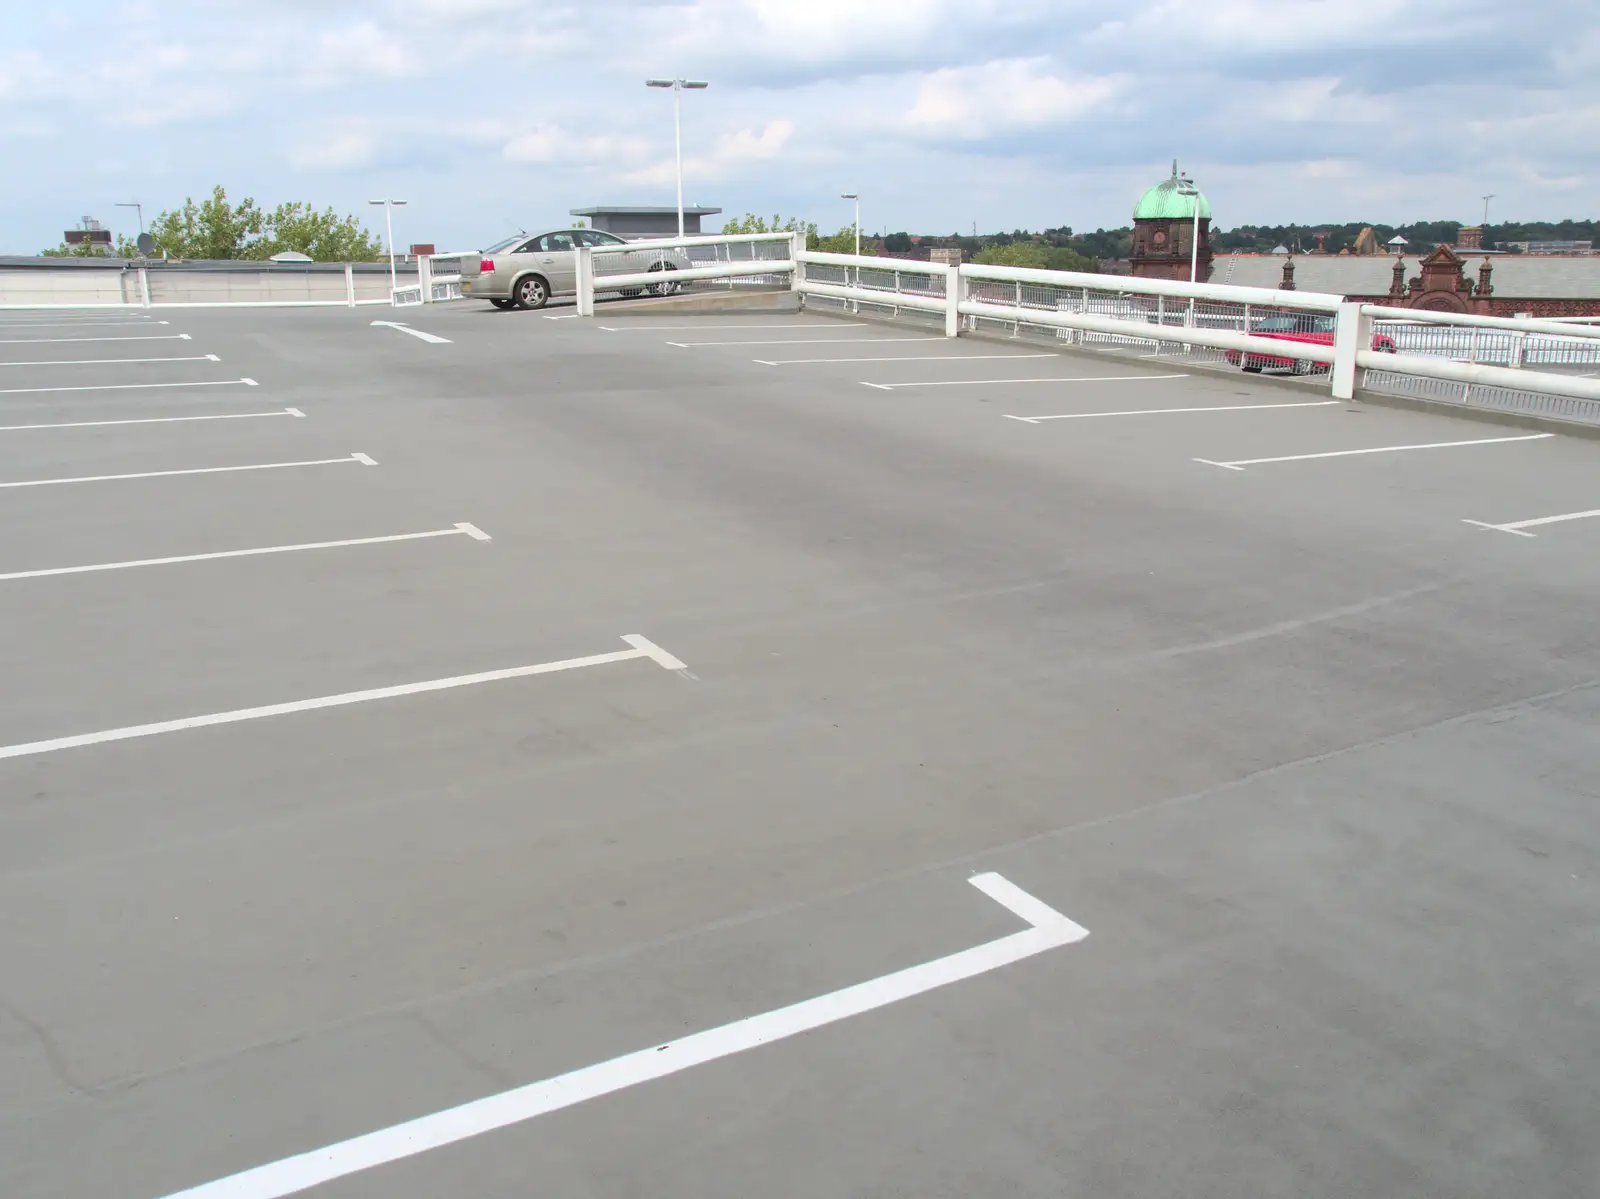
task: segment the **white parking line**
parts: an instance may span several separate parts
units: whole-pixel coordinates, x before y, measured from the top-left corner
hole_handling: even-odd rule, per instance
[[[382,544],[463,535],[479,541],[488,541],[491,537],[470,523],[458,523],[452,528],[412,533],[185,555],[159,558],[22,571],[0,574],[0,582],[137,568],[144,567],[288,553],[292,552]]]
[[[633,648],[598,655],[379,688],[133,726],[8,746],[0,747],[0,759],[26,757],[113,742],[388,699],[648,657],[667,670],[686,670],[685,664],[640,635],[629,634],[621,638]]]
[[[685,325],[665,326],[659,325],[595,326],[600,330],[609,332],[662,331],[697,332],[702,331],[749,330],[795,329],[825,328],[830,329],[866,327],[867,322],[830,322],[763,324],[700,325]]]
[[[1342,404],[1339,400],[1229,406],[1173,408],[1164,409],[1046,415],[1030,417],[1005,414],[1007,418],[1028,423],[1037,423],[1045,421],[1071,419],[1083,419],[1099,417],[1118,417],[1236,411],[1265,410],[1330,406]]]
[[[258,385],[255,380],[246,378],[228,380],[92,385],[0,389],[0,395],[113,390],[244,385],[253,387]]]
[[[293,407],[269,412],[210,414],[178,417],[144,418],[38,424],[10,426],[0,426],[0,433],[31,430],[40,430],[163,423],[247,419],[286,416],[305,418],[305,412]]]
[[[1578,512],[1498,524],[1466,519],[1464,523],[1486,529],[1506,532],[1529,538],[1537,537],[1536,534],[1525,532],[1528,528],[1583,519],[1600,518],[1600,509]]]
[[[1014,379],[960,380],[944,380],[887,384],[862,381],[862,385],[878,389],[887,390],[907,388],[943,386],[981,386],[1056,383],[1090,383],[1164,380],[1186,378],[1187,374],[1165,374],[1161,375],[1128,375],[1093,377],[1046,377]]]
[[[98,337],[72,337],[9,339],[0,340],[0,344],[54,344],[96,342],[113,342],[147,340],[192,340],[191,335],[186,333],[174,335],[170,334],[154,335],[125,335]]]
[[[355,463],[374,467],[378,463],[365,453],[355,453],[344,457],[331,459],[205,468],[196,468],[111,475],[0,482],[0,488],[16,488],[164,477],[238,472]]]
[[[943,336],[924,337],[846,338],[717,341],[682,343],[669,341],[664,344],[681,348],[748,345],[753,346],[780,345],[841,344],[909,343],[922,342],[943,342],[949,340]]]
[[[1016,360],[1060,357],[1053,353],[1032,354],[933,355],[929,356],[830,358],[787,360],[751,360],[757,363],[771,366],[797,364],[852,363],[864,362],[877,363],[931,361],[958,361],[1008,359]]]
[[[149,317],[128,319],[96,320],[64,320],[33,322],[13,321],[0,321],[0,328],[71,328],[146,325],[153,324],[166,326],[170,324],[168,320],[151,321]]]
[[[431,333],[411,328],[403,322],[373,320],[370,324],[375,327],[389,327],[408,334],[426,342],[437,344],[453,344],[451,340]]]
[[[774,1010],[706,1030],[256,1168],[171,1195],[165,1199],[281,1199],[322,1184],[671,1075],[696,1066],[773,1043],[917,996],[1083,940],[1089,931],[996,873],[983,873],[967,881],[1027,923],[1028,928],[971,948]]]
[[[81,365],[115,365],[204,361],[217,362],[221,360],[216,354],[208,354],[201,356],[191,356],[156,358],[140,358],[92,360],[72,360],[0,361],[0,367],[76,366]]]
[[[1477,439],[1449,442],[1377,447],[1299,455],[1284,456],[1226,462],[1195,458],[1194,461],[1240,472],[1248,466],[1293,461],[1333,458],[1373,454],[1517,442],[1551,438],[1555,436],[1552,432],[1519,436]]]

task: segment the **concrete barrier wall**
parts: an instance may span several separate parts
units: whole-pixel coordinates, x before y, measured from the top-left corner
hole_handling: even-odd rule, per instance
[[[120,262],[94,263],[77,260],[13,260],[0,264],[0,305],[142,305],[145,301],[143,275],[151,304],[307,303],[342,303],[350,298],[344,264],[335,263],[306,266],[269,266],[257,263],[155,263],[147,265]],[[387,301],[391,279],[387,264],[355,264],[352,273],[356,301]],[[418,274],[414,268],[396,273],[400,286],[417,284]]]

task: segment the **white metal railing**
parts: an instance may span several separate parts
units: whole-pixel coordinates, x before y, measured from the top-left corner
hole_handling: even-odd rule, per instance
[[[943,284],[937,278],[953,268],[894,260],[799,252],[796,290],[823,303],[896,315],[947,311],[947,332],[989,330],[1018,335],[1028,331],[1080,343],[1095,343],[1251,370],[1278,369],[1328,375],[1333,396],[1351,399],[1357,386],[1600,422],[1600,380],[1562,367],[1600,365],[1600,329],[1572,320],[1510,319],[1426,312],[1347,302],[1339,295],[964,264]]]
[[[129,308],[294,307],[325,307],[388,304],[392,302],[388,269],[356,271],[353,264],[318,264],[312,269],[245,261],[217,264],[145,264],[116,262],[103,265],[41,266],[0,266],[0,310],[99,310]]]
[[[463,299],[461,284],[464,276],[470,274],[475,277],[479,272],[480,255],[477,250],[418,256],[418,287],[421,303],[443,302]]]
[[[710,282],[723,287],[784,285],[795,270],[795,239],[805,234],[783,233],[716,235],[635,241],[620,245],[578,247],[575,255],[577,304],[579,316],[593,315],[597,293],[672,295],[696,284]]]

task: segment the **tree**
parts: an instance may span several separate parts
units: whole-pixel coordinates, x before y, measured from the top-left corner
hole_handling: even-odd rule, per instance
[[[235,206],[228,200],[224,187],[217,185],[210,198],[197,205],[191,197],[177,210],[160,212],[148,229],[155,244],[155,254],[177,259],[264,260],[287,250],[303,253],[318,261],[375,261],[383,256],[383,247],[376,235],[368,232],[353,214],[340,218],[332,207],[319,211],[305,201],[282,203],[267,214],[249,196]],[[124,239],[119,239],[117,256],[137,257],[137,250]]]
[[[1031,241],[1018,241],[1002,245],[992,245],[978,252],[972,261],[981,264],[1093,273],[1098,271],[1098,262],[1063,246],[1051,246]]]
[[[340,219],[331,206],[319,213],[308,204],[297,201],[278,205],[263,221],[264,235],[245,245],[239,257],[261,260],[286,251],[302,252],[317,261],[361,262],[378,260],[384,256],[384,247],[376,235],[368,233],[352,214]]]
[[[236,208],[229,202],[222,186],[216,185],[209,199],[198,205],[189,197],[179,210],[161,212],[152,222],[149,230],[158,252],[177,259],[233,259],[245,257],[246,245],[263,234],[265,217],[252,198],[246,197]]]
[[[816,224],[803,222],[793,217],[783,220],[778,214],[774,214],[770,223],[765,219],[754,214],[747,213],[744,217],[731,220],[726,222],[721,232],[725,234],[747,234],[787,232],[806,232],[809,238],[816,236]]]

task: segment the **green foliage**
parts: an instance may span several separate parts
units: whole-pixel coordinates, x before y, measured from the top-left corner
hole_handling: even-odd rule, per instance
[[[361,262],[378,260],[384,256],[384,248],[378,237],[367,232],[352,214],[341,218],[330,207],[320,212],[301,202],[282,203],[264,218],[262,236],[246,245],[239,258],[266,259],[285,251],[304,253],[317,261]]]
[[[769,223],[765,218],[748,213],[743,217],[726,222],[721,232],[725,234],[752,234],[774,232],[806,232],[809,239],[816,236],[816,224],[803,222],[793,216],[784,221],[779,214],[774,214]]]
[[[243,258],[250,242],[261,237],[266,217],[248,196],[236,207],[229,202],[223,188],[218,184],[209,198],[199,205],[189,198],[179,210],[161,212],[151,223],[149,231],[155,243],[156,252],[172,258],[217,260]]]
[[[1065,246],[1055,246],[1033,241],[1012,241],[1007,244],[992,245],[980,251],[974,256],[973,261],[980,264],[1093,273],[1098,270],[1098,261],[1084,256]]]
[[[839,254],[854,254],[856,250],[856,233],[853,225],[848,225],[831,235],[819,236],[812,225],[808,238],[808,249],[816,251]],[[861,250],[864,255],[870,255],[875,248],[875,239],[863,231],[861,238]]]
[[[218,184],[209,198],[198,205],[189,197],[180,209],[160,212],[148,229],[155,243],[155,254],[177,259],[264,260],[284,251],[303,252],[318,261],[374,261],[383,256],[383,246],[375,235],[368,233],[353,214],[340,218],[331,207],[321,211],[301,201],[280,204],[267,214],[249,197],[234,205],[228,200],[225,190]]]
[[[913,245],[911,237],[907,232],[902,231],[888,234],[883,238],[883,247],[886,252],[894,254],[910,253]]]
[[[100,258],[135,259],[141,257],[136,242],[121,234],[116,234],[114,247],[84,243],[70,245],[64,241],[57,248],[43,250],[40,256],[51,257]]]

